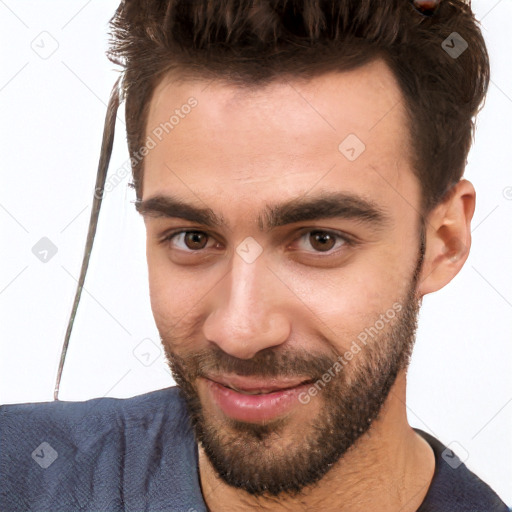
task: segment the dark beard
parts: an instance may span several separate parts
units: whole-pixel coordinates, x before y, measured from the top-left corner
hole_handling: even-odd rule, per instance
[[[287,437],[281,437],[286,430],[287,420],[281,419],[263,424],[251,424],[230,419],[220,422],[205,416],[195,384],[196,378],[212,372],[264,377],[307,375],[316,383],[332,367],[340,354],[314,356],[310,353],[284,353],[272,347],[261,351],[249,360],[242,360],[225,353],[217,347],[202,353],[182,357],[170,350],[168,345],[162,340],[174,378],[186,402],[197,442],[201,444],[213,468],[226,483],[256,496],[277,496],[283,492],[291,496],[318,482],[370,427],[378,416],[400,371],[407,368],[414,343],[419,305],[415,292],[424,253],[424,236],[423,232],[420,255],[405,298],[400,302],[402,308],[391,321],[365,345],[359,344],[361,350],[347,366],[348,372],[344,368],[320,391],[315,399],[322,399],[321,412],[301,427],[300,432],[290,432]]]

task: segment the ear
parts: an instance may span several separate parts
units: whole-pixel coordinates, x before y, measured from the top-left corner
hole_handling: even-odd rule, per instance
[[[468,257],[471,244],[471,220],[474,214],[476,195],[474,187],[468,180],[462,179],[450,190],[446,198],[433,209],[428,215],[425,223],[426,229],[426,244],[425,255],[419,280],[418,291],[420,297],[438,290],[442,288],[451,281],[460,270]]]

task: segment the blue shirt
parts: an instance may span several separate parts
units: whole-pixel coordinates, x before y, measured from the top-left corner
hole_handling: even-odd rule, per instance
[[[1,512],[22,511],[68,512],[77,511],[131,511],[208,512],[200,488],[198,468],[198,453],[185,404],[176,386],[125,399],[100,398],[79,402],[59,401],[40,403],[0,405],[0,508]],[[509,512],[507,508],[491,488],[470,471],[452,452],[442,452],[446,449],[439,441],[421,430],[415,430],[432,445],[436,459],[435,473],[426,497],[418,512]]]

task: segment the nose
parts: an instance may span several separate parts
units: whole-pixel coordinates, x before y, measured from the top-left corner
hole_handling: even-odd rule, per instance
[[[278,303],[285,287],[282,283],[266,265],[263,254],[251,263],[247,263],[236,252],[233,256],[231,271],[219,285],[219,295],[215,296],[213,309],[203,325],[203,333],[207,340],[214,343],[225,352],[240,359],[250,359],[263,349],[283,344],[289,337],[291,328],[289,319],[284,312],[285,308],[280,309]]]

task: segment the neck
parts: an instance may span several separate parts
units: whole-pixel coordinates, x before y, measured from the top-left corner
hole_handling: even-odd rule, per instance
[[[408,424],[405,405],[406,383],[405,372],[401,372],[390,392],[379,417],[370,428],[315,486],[303,490],[299,497],[282,496],[276,497],[255,497],[242,490],[231,487],[218,477],[200,446],[199,449],[199,470],[203,496],[210,512],[221,512],[263,510],[281,511],[300,510],[331,512],[363,512],[378,505],[382,512],[400,511],[405,512],[415,512],[421,504],[428,490],[435,468],[434,455],[430,447]]]

